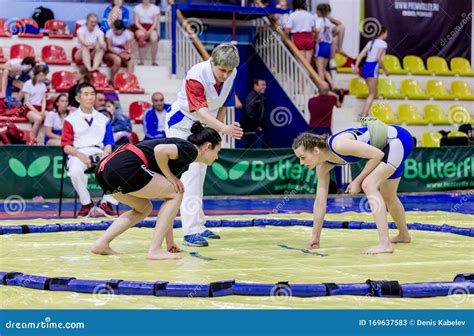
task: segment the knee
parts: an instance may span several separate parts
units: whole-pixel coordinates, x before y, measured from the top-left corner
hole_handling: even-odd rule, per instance
[[[68,168],[68,174],[70,177],[71,178],[78,178],[84,175],[84,171],[81,167],[74,165],[73,165]]]
[[[362,190],[367,194],[367,193],[371,193],[377,189],[375,185],[374,181],[371,180],[366,178],[362,183],[361,186]]]
[[[149,216],[153,209],[153,205],[152,205],[151,201],[147,201],[140,209],[134,209],[137,211],[145,217],[145,218]]]

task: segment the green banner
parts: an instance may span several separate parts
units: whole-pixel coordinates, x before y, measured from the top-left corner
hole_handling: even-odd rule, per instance
[[[62,152],[59,147],[37,146],[9,145],[0,146],[0,198],[7,198],[13,195],[17,195],[26,198],[30,198],[40,195],[46,198],[59,198],[61,173],[62,169]],[[88,174],[88,188],[94,197],[102,195],[102,191],[99,186],[95,184],[95,178],[93,174]],[[75,193],[66,171],[64,177],[64,197],[74,197]]]
[[[260,150],[224,149],[219,153],[219,158],[207,171],[205,186],[205,195],[261,195],[284,194],[315,194],[317,179],[314,170],[310,170],[300,164],[291,149],[264,149]],[[4,145],[0,147],[0,198],[6,198],[13,195],[29,198],[40,195],[46,198],[59,198],[62,163],[61,149],[56,147]],[[424,192],[474,188],[474,147],[415,148],[407,160],[399,189],[402,192]],[[97,186],[93,175],[89,174],[89,189],[94,197],[102,195],[101,189]],[[64,197],[74,197],[74,191],[66,172],[64,183]],[[352,175],[356,176],[364,166],[362,162],[352,166]],[[332,173],[330,193],[336,190],[334,173]]]

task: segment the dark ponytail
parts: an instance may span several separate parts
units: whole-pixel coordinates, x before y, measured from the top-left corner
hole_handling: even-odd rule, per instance
[[[222,139],[217,131],[209,127],[204,127],[199,121],[195,121],[191,128],[191,135],[186,139],[190,142],[199,147],[207,142],[211,143],[213,149],[214,147],[221,143]]]

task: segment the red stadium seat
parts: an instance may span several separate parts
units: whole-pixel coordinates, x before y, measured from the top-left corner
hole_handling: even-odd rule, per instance
[[[3,50],[0,46],[0,64],[7,62],[7,60],[4,55]]]
[[[67,58],[65,50],[60,46],[52,45],[47,45],[42,48],[41,57],[43,62],[44,62],[51,65],[69,65],[72,63]]]
[[[15,21],[14,26],[14,33],[17,33],[20,38],[43,38],[43,34],[39,33],[39,27],[36,21],[30,18],[20,18]],[[37,30],[38,30],[38,33],[30,33],[26,32],[31,28]]]
[[[77,65],[79,66],[84,64],[82,60],[77,61],[74,56],[75,56],[76,53],[78,49],[77,47],[73,47],[71,54],[72,61]]]
[[[124,72],[120,72],[115,75],[113,80],[114,86],[121,93],[133,93],[138,94],[143,93],[146,91],[144,89],[140,87],[137,77],[132,73]]]
[[[100,92],[110,92],[114,91],[114,89],[109,83],[105,74],[99,71],[94,71],[91,75],[91,84],[95,86],[96,90]]]
[[[71,86],[75,84],[74,74],[72,72],[66,71],[57,71],[59,72],[54,72],[52,75],[51,83],[54,88],[55,88],[56,92],[68,92]]]
[[[34,49],[30,46],[25,44],[16,44],[10,47],[10,59],[19,58],[31,57],[35,57],[35,53]]]
[[[48,31],[48,37],[50,38],[63,39],[72,39],[74,35],[67,33],[64,31],[68,31],[68,27],[66,23],[64,21],[60,20],[49,20],[45,22],[45,27]]]
[[[12,35],[9,29],[8,25],[8,21],[4,19],[0,19],[0,37],[11,37]]]
[[[152,104],[148,102],[144,101],[135,101],[130,104],[129,109],[129,113],[130,119],[131,119],[137,123],[142,123],[143,117],[143,113],[152,106]]]
[[[28,119],[21,114],[20,109],[23,107],[16,107],[8,108],[2,111],[1,115],[0,116],[0,123],[27,123]]]

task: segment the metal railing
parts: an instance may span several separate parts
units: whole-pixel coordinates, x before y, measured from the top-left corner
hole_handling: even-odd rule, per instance
[[[309,121],[308,101],[319,92],[315,83],[304,66],[297,60],[282,40],[277,32],[270,28],[269,21],[265,18],[256,20],[257,36],[255,46],[257,52],[289,97],[306,120]]]

